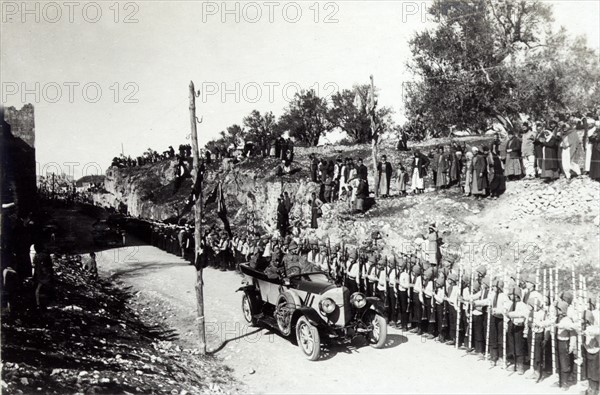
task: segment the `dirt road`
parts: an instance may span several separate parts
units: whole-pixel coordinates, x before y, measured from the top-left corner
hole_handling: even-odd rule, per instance
[[[241,294],[235,292],[243,279],[238,274],[207,269],[205,273],[205,291],[208,348],[234,370],[238,379],[248,385],[248,390],[255,393],[448,393],[499,394],[542,394],[565,393],[551,386],[550,379],[538,384],[515,373],[505,371],[499,367],[491,368],[489,364],[450,346],[444,345],[390,328],[387,347],[378,351],[358,342],[350,347],[340,347],[328,350],[317,363],[307,361],[293,343],[267,330],[247,326],[241,314]],[[181,343],[190,348],[194,347],[196,335],[194,324],[196,315],[195,294],[195,269],[181,259],[149,245],[103,251],[98,258],[100,272],[139,291],[138,298],[179,332]],[[578,393],[574,388],[567,393]]]

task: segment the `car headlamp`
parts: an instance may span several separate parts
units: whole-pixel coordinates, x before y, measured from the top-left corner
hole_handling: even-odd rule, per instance
[[[359,309],[365,307],[367,301],[366,300],[366,296],[359,292],[355,292],[357,293],[352,294],[350,300],[353,306]]]
[[[336,307],[336,305],[334,301],[330,298],[325,298],[320,301],[319,306],[321,311],[325,314],[329,314],[333,313]]]

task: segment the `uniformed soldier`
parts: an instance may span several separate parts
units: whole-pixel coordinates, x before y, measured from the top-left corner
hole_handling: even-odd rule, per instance
[[[600,386],[600,309],[596,304],[598,299],[594,300],[590,298],[587,302],[587,307],[584,313],[583,350],[583,372],[588,381],[588,388],[585,395],[598,395]]]
[[[398,287],[397,289],[398,278],[397,261],[395,255],[392,259],[388,259],[387,276],[387,286],[388,288],[387,293],[389,309],[388,310],[388,321],[392,327],[397,327],[399,319],[398,311],[397,307],[398,303]]]
[[[368,257],[368,259],[364,269],[363,278],[367,279],[366,280],[366,292],[367,296],[376,296],[376,284],[378,280],[377,271],[377,258],[375,254],[371,253]]]
[[[310,244],[311,248],[308,252],[307,258],[308,262],[314,264],[316,263],[316,259],[319,252],[318,244],[315,242],[313,242]]]
[[[359,256],[356,249],[349,254],[346,265],[346,286],[349,290],[350,294],[352,294],[359,291],[360,275],[360,265],[358,260]]]
[[[412,276],[413,280],[411,283],[411,316],[410,318],[413,326],[410,332],[420,335],[423,333],[422,325],[423,317],[423,286],[422,269],[420,264],[415,264],[412,269]]]
[[[534,359],[532,363],[533,372],[532,377],[539,382],[543,377],[544,373],[552,366],[551,361],[552,356],[550,338],[550,330],[554,323],[549,311],[546,307],[550,305],[549,300],[544,301],[535,297],[529,296],[528,303],[533,311],[530,324],[532,335],[534,351]]]
[[[481,272],[479,268],[477,270],[477,279],[473,285],[473,293],[471,297],[472,303],[472,322],[473,350],[469,350],[479,354],[484,354],[486,343],[486,335],[487,321],[485,320],[487,316],[487,303],[481,303],[482,301],[486,301],[490,293],[490,286],[489,281],[485,276],[486,271]]]
[[[525,339],[526,334],[524,331],[526,322],[529,317],[531,312],[529,306],[521,301],[521,288],[516,287],[507,295],[512,304],[507,314],[507,315],[510,320],[507,333],[508,338],[507,353],[514,355],[515,365],[515,370],[521,375],[525,373],[524,364],[527,354],[527,349]]]
[[[446,271],[443,267],[438,273],[434,283],[434,295],[436,319],[437,331],[438,336],[437,339],[441,343],[446,341],[448,325],[448,321],[445,298],[446,290],[445,292],[446,284]]]
[[[447,277],[446,295],[445,300],[447,303],[447,311],[449,328],[448,329],[448,339],[446,344],[455,344],[457,334],[456,331],[457,311],[457,307],[460,302],[459,300],[459,296],[461,292],[461,287],[458,283],[458,275],[452,271]]]
[[[422,277],[423,285],[423,313],[424,321],[422,327],[423,332],[427,333],[426,338],[432,339],[436,337],[437,333],[435,311],[435,303],[433,299],[434,291],[434,275],[435,271],[433,267],[429,266],[424,272]]]
[[[574,322],[572,318],[574,314],[571,304],[573,300],[573,295],[571,291],[566,291],[561,294],[559,299],[556,304],[556,335],[557,342],[556,351],[558,363],[559,385],[562,388],[568,388],[570,379],[573,372],[573,359],[572,354],[576,351],[577,343],[576,332],[574,329]]]
[[[389,306],[387,296],[387,280],[388,282],[387,273],[387,268],[386,261],[385,257],[380,257],[377,262],[377,266],[375,272],[377,278],[375,284],[374,284],[376,296],[384,303],[384,306]]]
[[[493,291],[490,297],[490,306],[492,315],[489,332],[490,354],[490,358],[492,366],[496,366],[498,359],[502,357],[503,353],[503,341],[504,319],[504,307],[508,299],[503,291],[505,286],[502,280],[498,279],[494,279],[492,289]]]
[[[399,320],[402,330],[407,331],[409,328],[409,308],[410,310],[409,300],[410,284],[408,267],[406,255],[402,254],[401,257],[402,258],[399,266],[398,283],[397,282],[398,294]]]

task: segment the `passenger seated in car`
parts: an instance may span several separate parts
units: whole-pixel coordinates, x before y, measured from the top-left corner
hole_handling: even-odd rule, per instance
[[[267,276],[272,279],[277,279],[284,275],[285,267],[283,262],[283,258],[281,250],[277,248],[273,250],[271,257],[271,262],[264,271]]]

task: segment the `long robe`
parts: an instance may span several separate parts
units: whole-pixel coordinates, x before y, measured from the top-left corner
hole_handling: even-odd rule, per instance
[[[488,187],[487,168],[487,162],[485,154],[481,152],[474,156],[473,163],[473,171],[472,194],[475,195],[485,195]]]
[[[390,163],[386,161],[385,163],[378,163],[377,167],[379,183],[378,181],[378,191],[380,195],[385,195],[385,196],[389,195],[390,184],[392,175],[392,167]]]
[[[589,171],[589,178],[600,181],[600,131],[597,130],[594,134],[589,137],[591,153],[591,159]]]
[[[501,159],[498,155],[490,154],[487,159],[488,163],[488,177],[490,182],[490,186],[489,186],[491,194],[497,196],[506,190],[505,183],[504,170]]]
[[[443,153],[438,156],[437,168],[436,173],[437,173],[436,180],[436,187],[446,187],[449,183],[449,174],[450,166],[449,157],[447,153]]]
[[[559,177],[559,162],[558,160],[559,139],[553,135],[550,139],[546,140],[544,139],[539,142],[543,145],[541,165],[542,173],[543,178],[555,179]]]
[[[507,146],[506,171],[506,176],[517,176],[519,177],[523,175],[523,166],[521,156],[521,151],[522,141],[516,136],[514,136],[508,141]]]

